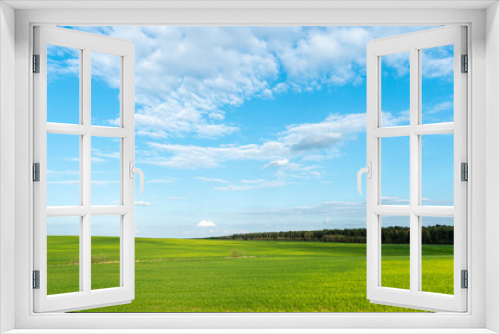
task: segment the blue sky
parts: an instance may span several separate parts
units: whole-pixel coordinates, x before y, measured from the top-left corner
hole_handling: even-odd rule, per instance
[[[76,29],[132,40],[136,51],[136,163],[146,174],[145,191],[140,197],[136,192],[136,236],[186,238],[215,236],[246,232],[366,227],[365,195],[359,196],[356,187],[356,172],[366,163],[366,45],[370,40],[425,29],[418,27],[72,27]],[[452,48],[446,46],[422,51],[422,122],[428,123],[453,121],[453,95]],[[48,122],[78,123],[78,51],[50,46],[48,78]],[[423,198],[424,204],[453,205],[453,135],[436,135],[422,138]],[[78,137],[66,135],[48,135],[48,205],[78,205]],[[119,60],[114,56],[92,53],[92,125],[116,126],[119,109]],[[383,125],[388,126],[408,125],[409,95],[408,55],[400,54],[383,57],[382,90]],[[119,141],[109,138],[95,138],[92,142],[92,205],[116,204],[119,199]],[[382,144],[382,195],[384,204],[408,204],[409,138],[386,138]],[[70,234],[61,220],[49,226],[50,234]],[[97,234],[110,235],[104,221],[92,228]]]

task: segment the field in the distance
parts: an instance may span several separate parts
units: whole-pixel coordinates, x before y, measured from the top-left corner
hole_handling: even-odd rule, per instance
[[[131,304],[95,309],[89,312],[409,312],[414,310],[371,304],[366,298],[366,245],[340,243],[210,240],[136,238],[136,295]],[[48,236],[48,289],[51,294],[78,290],[78,244],[78,237],[66,236]],[[423,245],[423,290],[432,292],[453,293],[453,245]],[[118,238],[106,237],[93,237],[92,268],[93,288],[117,286],[118,276],[119,265]],[[409,273],[408,244],[383,245],[383,284],[392,287],[408,287]]]

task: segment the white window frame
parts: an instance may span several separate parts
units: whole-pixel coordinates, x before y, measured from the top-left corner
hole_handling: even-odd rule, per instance
[[[61,334],[84,328],[93,333],[106,332],[102,329],[128,329],[127,333],[143,332],[147,329],[179,329],[220,330],[216,332],[246,332],[253,328],[255,332],[279,332],[301,328],[300,332],[347,332],[341,330],[350,328],[349,333],[403,333],[407,332],[440,333],[462,332],[467,333],[488,333],[500,331],[500,267],[499,258],[500,230],[498,226],[500,215],[498,204],[500,197],[498,167],[500,160],[499,111],[500,69],[500,14],[497,3],[468,1],[460,2],[432,2],[400,1],[396,4],[382,1],[366,3],[337,1],[332,3],[298,1],[291,3],[272,1],[261,3],[233,5],[216,2],[181,4],[174,2],[161,4],[122,2],[123,6],[143,6],[144,10],[115,8],[121,3],[84,1],[73,4],[57,2],[26,2],[8,1],[0,5],[0,41],[1,45],[0,64],[2,71],[0,91],[2,98],[0,116],[4,122],[1,129],[8,123],[15,127],[15,151],[4,141],[0,142],[2,157],[15,157],[15,184],[6,183],[10,188],[1,191],[13,190],[15,194],[15,221],[2,221],[0,259],[1,270],[0,287],[2,295],[0,315],[5,321],[2,329],[16,329],[16,333],[38,332],[35,329],[60,329]],[[470,279],[468,293],[469,308],[467,313],[403,314],[385,313],[285,314],[33,314],[31,280],[32,258],[32,185],[29,180],[32,151],[32,77],[29,72],[32,40],[32,27],[36,24],[87,25],[422,25],[465,24],[469,29],[469,45],[470,67],[468,99],[470,113],[468,121],[470,164],[469,198],[468,217],[471,223],[468,232],[472,239],[468,246]],[[8,178],[7,172],[14,169],[4,161],[0,164],[0,181]],[[14,23],[9,5],[27,8],[16,11]],[[9,84],[15,80],[15,100],[5,94],[14,90]],[[6,208],[9,203],[3,196],[0,200],[0,209]],[[14,45],[11,33],[15,30],[15,61],[11,60]],[[1,138],[14,138],[11,132],[0,132]],[[162,6],[171,8],[147,9],[147,6]],[[7,68],[15,64],[15,75]],[[114,11],[101,9],[106,6],[115,7]],[[491,172],[486,183],[485,171]],[[15,288],[13,294],[10,290],[15,279]]]
[[[34,270],[39,270],[39,288],[34,290],[34,312],[72,311],[128,303],[134,298],[135,285],[134,278],[135,267],[134,250],[135,231],[134,224],[134,182],[133,175],[135,134],[134,128],[134,45],[130,41],[94,34],[67,29],[42,26],[35,26],[34,31],[34,53],[39,56],[39,73],[33,76],[34,90],[34,162],[39,163],[39,181],[33,184],[34,199],[34,217],[33,221],[34,239]],[[55,45],[80,50],[80,73],[79,77],[80,91],[80,124],[71,124],[47,122],[47,45]],[[79,244],[79,292],[47,295],[47,222],[48,217],[77,217],[80,223]],[[48,133],[78,136],[80,145],[79,168],[79,176],[80,202],[78,206],[47,207],[47,137]],[[119,128],[91,125],[91,55],[94,51],[119,57],[120,75],[120,97]],[[117,287],[95,290],[91,290],[91,241],[92,217],[111,215],[119,217],[120,243],[120,283]],[[91,205],[91,140],[97,137],[115,138],[119,140],[119,164],[120,184],[119,205]]]
[[[367,162],[370,167],[371,177],[367,179],[367,298],[373,303],[427,310],[434,310],[464,312],[467,308],[467,290],[461,287],[461,270],[467,270],[467,182],[461,181],[461,163],[467,163],[467,73],[462,73],[461,68],[462,56],[467,54],[466,26],[450,26],[436,28],[404,35],[388,37],[372,41],[367,45]],[[422,59],[421,50],[452,44],[454,50],[453,65],[454,97],[454,121],[445,123],[423,124],[421,111],[422,85],[421,63]],[[453,269],[454,283],[452,295],[422,291],[421,218],[426,216],[435,217],[450,217],[454,219]],[[428,206],[422,204],[422,135],[454,134],[453,141],[453,170],[447,171],[453,173],[454,206]],[[381,58],[385,56],[403,52],[409,52],[410,109],[408,126],[382,127],[382,116],[381,104],[383,84],[381,77],[382,67]],[[409,253],[410,267],[409,290],[382,286],[382,256],[381,249],[382,217],[391,215],[409,217],[410,238]],[[410,163],[408,179],[409,185],[409,205],[385,205],[381,202],[382,190],[384,181],[381,176],[382,146],[383,138],[409,138],[408,156]]]

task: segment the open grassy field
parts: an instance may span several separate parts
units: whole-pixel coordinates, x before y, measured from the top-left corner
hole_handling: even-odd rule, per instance
[[[410,312],[414,310],[370,304],[365,295],[366,259],[366,244],[305,242],[242,241],[136,238],[136,298],[131,304],[95,309],[89,312]],[[51,294],[78,291],[78,237],[64,236],[48,236],[48,289]],[[423,290],[432,292],[453,293],[453,245],[423,245]],[[119,285],[119,243],[117,238],[107,237],[93,237],[92,242],[92,285],[94,289]],[[408,245],[390,244],[383,247],[383,285],[404,288],[409,286],[409,272]]]

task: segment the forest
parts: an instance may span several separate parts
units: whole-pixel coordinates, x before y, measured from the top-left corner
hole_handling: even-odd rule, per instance
[[[263,232],[234,234],[229,236],[211,237],[205,239],[230,240],[243,240],[266,241],[290,241],[325,242],[348,243],[366,243],[366,238],[367,232],[366,228],[360,228],[356,229],[329,229],[310,231],[291,231],[269,232]],[[422,226],[422,244],[443,244],[452,245],[454,236],[453,231],[453,226],[439,224],[431,226]],[[410,244],[410,228],[400,226],[382,227],[382,244]]]

